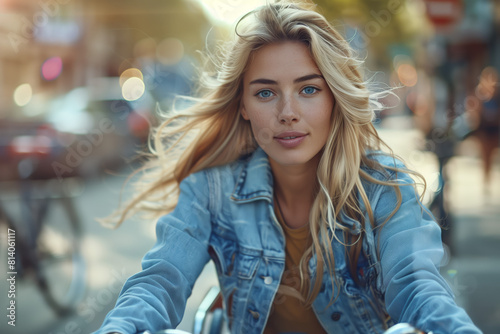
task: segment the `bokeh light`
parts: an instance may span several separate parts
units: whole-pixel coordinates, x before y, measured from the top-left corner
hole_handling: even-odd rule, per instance
[[[410,87],[415,86],[418,80],[417,72],[415,68],[415,67],[410,64],[406,63],[403,63],[398,66],[397,71],[398,78],[402,84],[408,87]]]
[[[236,21],[246,13],[258,7],[266,4],[266,0],[229,0],[225,1],[215,0],[198,0],[207,12],[211,18],[228,25],[235,23]]]
[[[174,38],[166,38],[159,43],[157,47],[156,52],[157,57],[160,62],[166,65],[173,65],[179,62],[183,58],[184,54],[184,46],[181,40]]]
[[[54,80],[62,73],[63,63],[61,58],[59,57],[54,57],[47,59],[42,65],[42,76],[45,80],[49,81]]]
[[[26,83],[27,84],[22,84],[18,86],[15,90],[13,95],[14,101],[18,106],[22,107],[26,105],[31,101],[33,94],[32,88],[31,85]]]
[[[121,73],[119,81],[120,86],[123,87],[124,84],[128,79],[133,78],[139,78],[142,82],[144,79],[143,73],[139,69],[135,68],[128,68]]]
[[[475,94],[480,100],[487,101],[491,100],[495,92],[498,81],[498,73],[496,69],[492,67],[486,67],[481,73],[478,86],[476,87]]]
[[[122,73],[129,68],[134,67],[135,65],[135,60],[132,58],[126,58],[119,64],[118,69],[118,73]]]
[[[134,101],[142,97],[145,91],[145,86],[144,81],[139,78],[135,77],[134,77],[127,79],[124,83],[122,87],[122,94],[124,99],[128,101]]]

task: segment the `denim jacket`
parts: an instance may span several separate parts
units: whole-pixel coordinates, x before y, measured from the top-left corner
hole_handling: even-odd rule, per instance
[[[129,278],[122,289],[115,308],[109,312],[102,326],[96,333],[132,333],[176,327],[182,318],[186,303],[196,279],[207,262],[211,259],[215,262],[227,317],[232,333],[263,333],[285,266],[284,235],[273,211],[273,179],[267,156],[260,147],[252,154],[233,163],[208,169],[192,174],[181,182],[178,204],[173,212],[160,218],[156,226],[157,243],[143,258],[142,271]],[[440,274],[438,266],[443,255],[439,226],[419,203],[413,185],[401,186],[402,205],[382,228],[373,229],[367,216],[365,225],[340,213],[340,223],[350,228],[353,234],[364,234],[362,249],[357,271],[360,284],[356,284],[348,269],[344,247],[336,238],[332,238],[335,262],[336,283],[332,286],[327,269],[323,274],[323,285],[313,304],[313,309],[320,323],[328,333],[381,333],[393,323],[408,322],[421,329],[438,334],[461,333],[480,333],[463,309],[455,304],[451,290]],[[375,226],[382,224],[395,208],[397,196],[393,188],[364,181],[364,186],[375,217]],[[369,175],[379,180],[396,180],[395,173],[389,170],[378,170],[362,167]],[[394,159],[379,155],[373,155],[382,165],[395,165]],[[402,184],[409,184],[413,182],[407,174],[399,172],[396,179]],[[316,257],[309,261],[309,268],[313,281],[316,273]],[[341,241],[343,233],[339,229],[333,231]],[[403,167],[402,163],[396,162],[397,167]]]

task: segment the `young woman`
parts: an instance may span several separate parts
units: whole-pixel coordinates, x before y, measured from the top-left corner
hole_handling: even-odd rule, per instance
[[[282,2],[261,7],[245,16],[236,27],[237,37],[214,76],[209,76],[208,92],[193,106],[170,117],[156,132],[152,158],[143,171],[138,195],[121,214],[120,221],[138,210],[145,210],[162,215],[157,224],[157,243],[144,257],[142,271],[128,279],[116,304],[97,333],[131,333],[177,327],[193,285],[207,261],[212,259],[216,265],[228,322],[232,333],[381,333],[394,323],[405,322],[432,333],[480,333],[463,310],[455,304],[451,290],[437,269],[443,254],[439,226],[419,201],[414,182],[403,165],[391,155],[380,152],[381,141],[371,122],[379,105],[370,93],[363,80],[359,61],[355,59],[347,42],[315,11]]]

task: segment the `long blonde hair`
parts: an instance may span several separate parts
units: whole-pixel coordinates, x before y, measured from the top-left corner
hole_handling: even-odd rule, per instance
[[[345,237],[346,253],[352,275],[356,280],[355,270],[361,250],[363,233],[354,236],[340,219],[340,212],[363,223],[365,215],[358,200],[359,195],[369,218],[369,222],[375,228],[373,212],[362,184],[362,179],[394,187],[398,200],[395,213],[402,202],[397,182],[383,182],[375,180],[361,169],[362,165],[383,169],[375,161],[367,157],[367,151],[378,150],[383,143],[372,124],[375,110],[381,108],[374,94],[369,91],[361,73],[362,62],[355,57],[348,43],[328,22],[323,16],[306,6],[281,1],[260,7],[243,17],[236,26],[236,38],[221,55],[222,62],[216,64],[215,73],[208,73],[201,79],[207,92],[200,98],[191,98],[194,104],[187,109],[169,112],[166,119],[152,134],[149,159],[145,165],[135,173],[140,177],[136,183],[137,194],[115,217],[119,224],[138,211],[151,213],[156,217],[169,212],[175,207],[180,183],[188,175],[206,168],[226,164],[256,149],[257,145],[251,131],[250,124],[241,117],[239,110],[243,86],[242,79],[252,52],[266,45],[282,41],[298,41],[307,45],[312,56],[334,95],[336,101],[331,120],[331,132],[324,148],[317,172],[319,189],[310,213],[310,226],[313,242],[302,258],[300,269],[302,286],[301,293],[307,303],[311,305],[321,286],[325,262],[334,285],[334,260],[332,246],[333,233],[329,234],[328,230],[342,229]],[[311,284],[306,263],[314,254],[317,258],[317,273],[315,281]]]

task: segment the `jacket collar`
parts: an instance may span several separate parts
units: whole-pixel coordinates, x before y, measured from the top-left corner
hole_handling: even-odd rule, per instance
[[[244,161],[244,164],[242,170],[239,176],[235,187],[231,196],[231,199],[239,203],[245,203],[260,199],[265,199],[272,203],[273,189],[273,178],[267,154],[259,147]]]
[[[231,200],[240,203],[245,203],[252,202],[256,200],[266,200],[273,204],[273,177],[267,154],[259,147],[244,161],[242,170],[239,176],[235,187],[231,196]],[[342,210],[339,215],[340,223],[350,229],[352,234],[357,235],[361,232],[361,223],[346,215]]]

